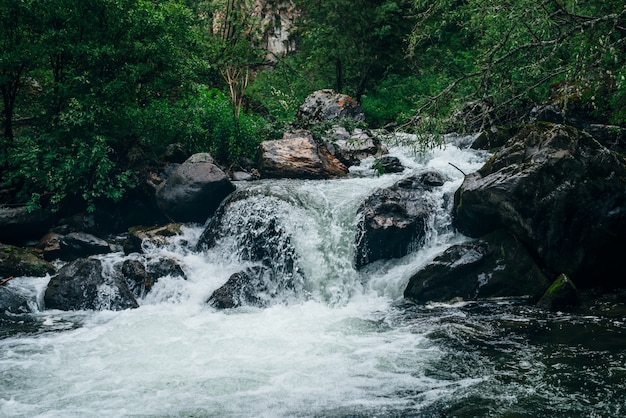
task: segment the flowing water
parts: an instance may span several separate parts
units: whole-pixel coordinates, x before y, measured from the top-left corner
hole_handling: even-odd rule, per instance
[[[366,168],[355,168],[351,178],[331,181],[264,181],[239,185],[238,197],[223,220],[221,237],[210,250],[195,251],[203,227],[189,226],[167,246],[146,246],[145,252],[156,257],[173,257],[181,261],[188,279],[164,276],[134,310],[61,312],[43,309],[42,296],[49,278],[17,278],[8,283],[13,290],[30,295],[35,313],[24,315],[4,315],[0,320],[0,417],[405,417],[623,416],[626,411],[626,320],[622,317],[583,316],[546,314],[515,300],[417,306],[405,302],[401,296],[410,276],[448,246],[466,240],[450,227],[450,198],[464,177],[451,163],[467,173],[478,169],[489,155],[464,148],[460,141],[417,157],[401,147],[392,150],[410,170],[403,174],[375,176]],[[441,189],[428,195],[438,209],[433,213],[424,247],[401,259],[376,263],[358,272],[353,267],[357,207],[375,188],[389,186],[407,174],[433,168],[444,172],[450,179]],[[247,307],[218,311],[205,302],[231,275],[252,264],[243,257],[246,238],[267,218],[275,218],[297,263],[293,286],[275,291],[273,302],[266,308]],[[108,271],[120,267],[122,253],[101,257]]]

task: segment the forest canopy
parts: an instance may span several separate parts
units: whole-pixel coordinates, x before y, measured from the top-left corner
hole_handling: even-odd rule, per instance
[[[0,0],[0,130],[1,204],[59,205],[78,202],[92,211],[99,201],[119,200],[140,183],[135,169],[139,160],[156,156],[169,144],[182,143],[192,152],[209,151],[223,166],[232,167],[253,156],[260,141],[278,137],[308,93],[321,88],[332,88],[360,100],[371,127],[423,129],[425,120],[440,128],[450,121],[449,117],[471,101],[485,104],[476,116],[494,124],[512,123],[538,103],[548,100],[576,101],[607,123],[626,126],[626,7],[623,1],[531,0],[503,1],[484,0],[266,1],[276,11],[289,11],[295,22],[289,33],[294,46],[285,54],[268,59],[263,40],[268,26],[260,17],[258,0]]]

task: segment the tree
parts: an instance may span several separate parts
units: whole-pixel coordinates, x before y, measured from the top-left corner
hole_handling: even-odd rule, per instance
[[[625,59],[626,7],[622,1],[595,1],[545,0],[539,3],[530,0],[506,1],[479,0],[468,2],[449,0],[428,1],[416,0],[414,3],[418,20],[411,37],[411,50],[414,56],[430,57],[439,56],[440,67],[452,67],[461,55],[465,66],[462,73],[452,77],[449,83],[436,94],[424,100],[418,107],[418,113],[432,112],[452,101],[458,105],[469,100],[481,100],[494,110],[496,118],[506,118],[522,108],[546,97],[550,86],[557,82],[570,86],[577,91],[574,95],[588,101],[592,107],[601,110],[600,97],[604,97],[603,103],[611,103],[610,119],[617,123],[624,123],[626,114],[622,109],[626,98],[626,86],[623,80]],[[463,39],[460,45],[455,46],[450,43],[451,39]],[[440,53],[451,46],[450,55]]]
[[[7,143],[14,138],[13,121],[16,107],[27,76],[37,63],[36,42],[33,42],[35,16],[33,15],[30,2],[17,0],[0,0],[0,92],[2,96],[3,112],[2,111],[4,140],[0,156],[5,156]]]
[[[318,0],[304,0],[299,2],[304,10],[300,25],[302,29],[299,46],[301,53],[307,57],[308,69],[320,75],[321,71],[326,70],[326,77],[333,82],[335,90],[352,94],[358,102],[370,86],[389,72],[402,72],[406,36],[410,33],[413,23],[411,11],[411,2],[400,0],[353,1],[341,0],[331,2]]]
[[[71,197],[84,201],[91,210],[99,199],[119,200],[133,183],[126,151],[142,141],[150,142],[150,132],[139,130],[138,122],[147,111],[154,109],[152,103],[174,101],[183,94],[185,84],[190,80],[196,39],[192,29],[193,18],[189,10],[177,0],[158,2],[147,0],[96,0],[86,1],[64,0],[38,0],[31,3],[31,14],[37,17],[37,29],[30,33],[30,41],[40,46],[40,54],[46,58],[39,67],[45,103],[44,117],[35,123],[32,130],[15,141],[11,149],[12,178],[31,199],[31,204],[40,204],[39,196],[45,194],[53,205]]]

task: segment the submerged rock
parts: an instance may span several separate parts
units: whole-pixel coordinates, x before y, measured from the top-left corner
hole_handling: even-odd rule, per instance
[[[321,179],[326,179],[342,177],[348,173],[348,169],[324,147],[318,146],[309,131],[301,130],[285,133],[282,140],[265,141],[261,143],[259,150],[258,167],[261,176],[267,178]]]
[[[437,172],[426,172],[402,180],[389,188],[378,190],[365,200],[357,212],[358,221],[357,230],[355,267],[360,268],[377,260],[403,257],[422,243],[425,237],[427,220],[435,209],[434,203],[423,196],[426,192],[444,184],[445,180],[444,176]]]
[[[589,287],[608,285],[619,288],[625,285],[622,265],[618,261],[626,251],[626,176],[626,167],[621,159],[590,136],[572,127],[544,123],[525,127],[499,151],[478,172],[467,175],[455,198],[455,223],[459,230],[469,236],[478,237],[501,227],[514,234],[520,241],[538,255],[539,259],[553,272],[565,272],[578,286]]]
[[[503,297],[528,297],[537,300],[550,284],[525,248],[509,233],[499,230],[473,242],[452,246],[421,270],[412,276],[404,293],[405,297],[418,303],[425,303],[431,301],[449,301],[458,299],[469,301],[488,298]]]
[[[168,218],[176,222],[189,222],[204,223],[217,209],[221,203],[235,188],[224,171],[214,164],[212,157],[208,153],[192,154],[192,156],[174,170],[166,181],[159,188],[156,194],[157,205]]]
[[[104,277],[101,261],[94,259],[79,259],[63,267],[50,281],[44,295],[44,302],[47,309],[72,310],[120,310],[139,307],[137,302],[124,280],[117,277]]]

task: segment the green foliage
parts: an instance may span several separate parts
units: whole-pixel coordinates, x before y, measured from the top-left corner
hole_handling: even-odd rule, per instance
[[[625,40],[623,28],[626,21],[626,10],[623,1],[583,2],[572,0],[538,3],[530,0],[521,0],[514,2],[495,2],[488,0],[461,2],[450,0],[427,1],[414,0],[418,20],[411,37],[411,50],[416,60],[424,62],[433,61],[447,73],[451,83],[432,99],[424,100],[418,110],[431,112],[439,106],[438,102],[456,102],[458,107],[465,101],[479,99],[491,104],[496,110],[496,117],[505,117],[547,98],[550,85],[560,81],[575,87],[577,97],[585,97],[591,107],[612,102],[607,86],[617,86],[619,74],[625,63]],[[609,119],[620,120],[618,116],[609,114],[621,111],[617,107],[605,108],[599,111],[608,113]],[[618,97],[624,94],[618,91]]]

